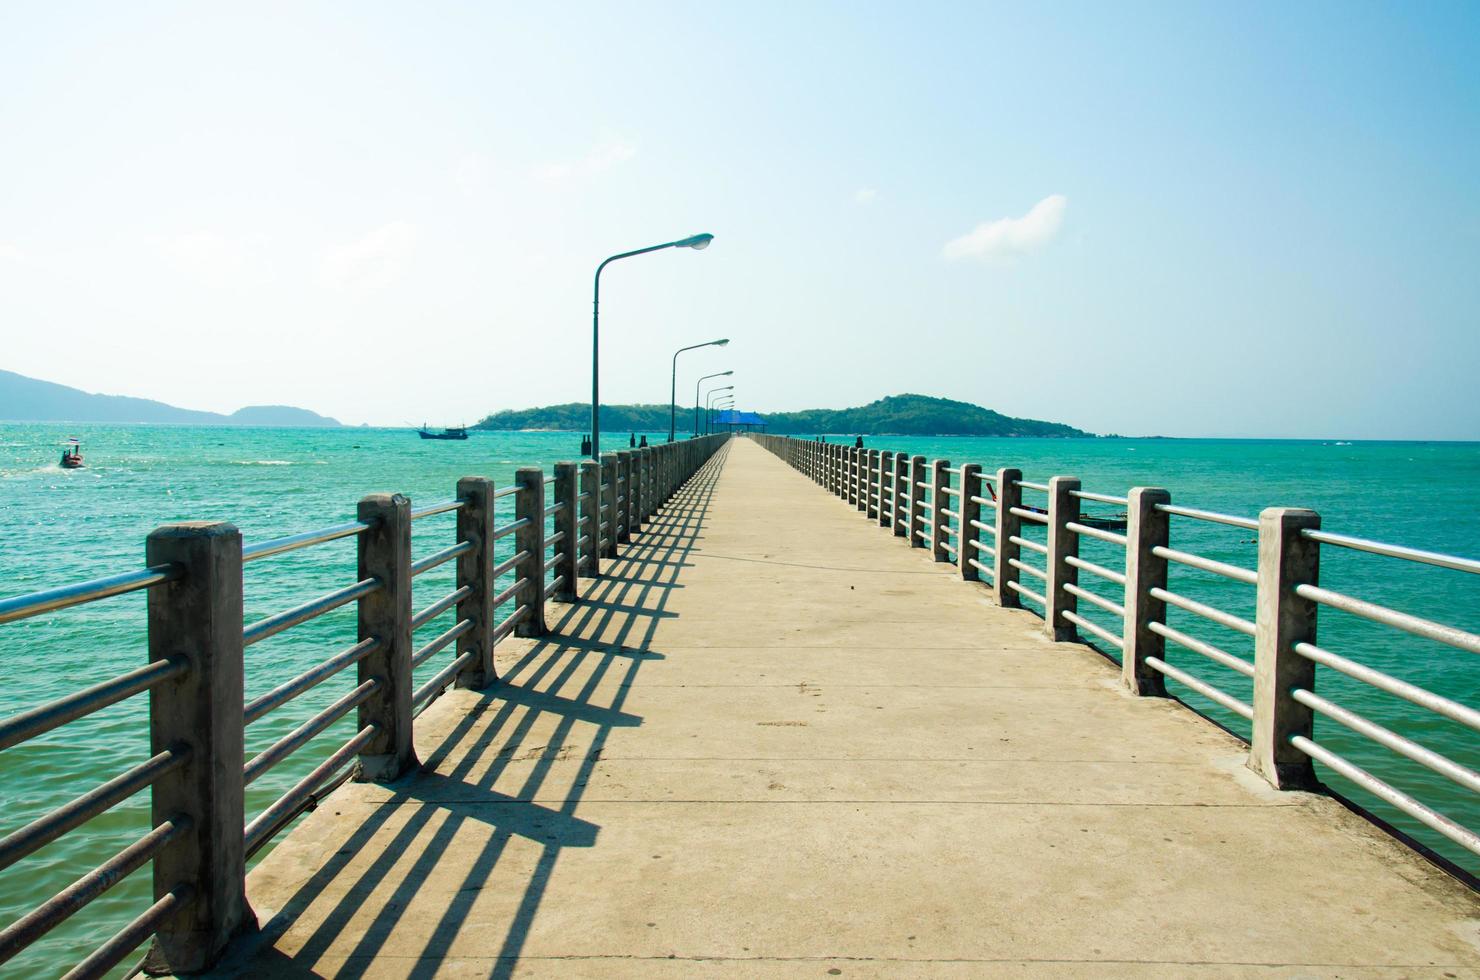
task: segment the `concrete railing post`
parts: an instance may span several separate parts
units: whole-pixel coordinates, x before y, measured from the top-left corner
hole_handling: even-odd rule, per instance
[[[212,965],[234,935],[257,925],[245,895],[242,550],[240,531],[228,523],[187,523],[163,526],[147,536],[146,565],[179,565],[182,577],[148,590],[148,644],[150,662],[179,658],[189,663],[188,671],[150,691],[150,740],[152,754],[173,750],[188,752],[184,765],[160,777],[151,788],[153,826],[185,816],[191,822],[183,834],[153,858],[154,896],[159,901],[183,883],[191,889],[184,903],[159,926],[145,963],[151,973],[195,973]]]
[[[874,481],[879,480],[879,451],[875,449],[864,449],[863,454],[863,497],[862,506],[858,508],[871,521],[878,520],[880,499],[884,494],[883,486],[874,487]]]
[[[1260,513],[1257,580],[1254,688],[1250,767],[1278,789],[1311,788],[1317,784],[1310,758],[1290,743],[1292,736],[1312,737],[1313,711],[1290,696],[1293,688],[1315,689],[1315,664],[1293,651],[1296,643],[1316,643],[1318,604],[1295,593],[1297,584],[1319,585],[1319,543],[1303,537],[1301,530],[1320,528],[1320,516],[1313,511],[1293,508],[1269,508]]]
[[[649,463],[651,449],[640,449],[632,452],[631,463],[631,483],[628,513],[629,523],[629,537],[640,533],[642,525],[646,519],[645,503]]]
[[[911,460],[909,479],[911,507],[908,534],[908,542],[911,547],[924,548],[929,542],[922,534],[926,527],[925,497],[925,486],[928,476],[927,459],[922,455],[915,455]]]
[[[938,459],[933,462],[931,468],[931,501],[933,521],[931,527],[930,542],[933,559],[938,562],[948,562],[952,560],[947,546],[949,542],[948,528],[950,519],[944,512],[948,508],[952,498],[944,489],[950,485],[949,460]]]
[[[878,526],[888,528],[893,524],[893,513],[896,503],[896,489],[894,485],[895,455],[892,451],[885,451],[880,454],[879,469],[879,493]]]
[[[1079,498],[1071,493],[1080,489],[1080,480],[1072,477],[1055,476],[1050,479],[1048,498],[1048,554],[1045,562],[1048,578],[1044,584],[1045,612],[1045,632],[1056,641],[1071,641],[1077,638],[1077,630],[1074,623],[1064,617],[1063,612],[1077,612],[1077,597],[1065,589],[1066,584],[1077,584],[1077,568],[1068,563],[1068,558],[1078,554],[1078,535],[1067,528],[1067,524],[1079,521]]]
[[[1122,664],[1122,681],[1130,692],[1139,696],[1165,696],[1164,675],[1145,664],[1146,657],[1164,658],[1164,638],[1149,628],[1152,621],[1165,622],[1165,602],[1150,595],[1152,589],[1166,589],[1168,578],[1167,560],[1154,554],[1154,548],[1169,546],[1169,517],[1155,505],[1170,503],[1170,495],[1164,488],[1136,487],[1128,495]]]
[[[559,601],[570,603],[578,600],[579,554],[578,540],[580,464],[573,462],[559,462],[555,464],[554,499],[556,504],[563,505],[554,518],[554,533],[563,536],[555,547],[556,574],[562,581],[554,597]]]
[[[860,451],[856,446],[848,447],[846,490],[846,499],[851,506],[857,507],[859,497],[858,492],[860,461]]]
[[[515,554],[522,553],[526,556],[519,564],[517,574],[521,586],[517,601],[528,606],[530,611],[515,625],[515,635],[523,637],[542,636],[546,631],[544,593],[545,563],[544,548],[545,475],[541,467],[519,468],[514,476],[517,489],[515,497],[515,521],[528,520],[527,524],[515,532]]]
[[[459,479],[456,489],[457,496],[463,503],[456,516],[456,535],[458,543],[467,542],[473,546],[471,551],[458,557],[456,569],[456,586],[470,588],[469,595],[457,603],[456,612],[457,620],[467,620],[473,624],[469,631],[458,638],[455,653],[474,652],[474,657],[456,678],[456,687],[482,689],[495,681],[493,629],[496,625],[495,610],[491,604],[496,586],[489,575],[493,565],[493,532],[496,526],[494,487],[492,481],[481,477],[470,476]]]
[[[380,681],[380,689],[358,707],[358,729],[377,725],[377,735],[361,750],[355,780],[363,782],[394,780],[417,764],[412,741],[412,602],[410,501],[401,494],[372,494],[359,501],[357,512],[358,520],[374,525],[358,536],[358,579],[377,578],[381,588],[358,600],[358,640],[379,639],[378,647],[358,663],[358,682]]]
[[[962,464],[956,500],[959,517],[957,544],[958,551],[957,562],[961,578],[968,581],[977,581],[981,579],[978,568],[970,562],[973,558],[980,563],[979,550],[970,543],[979,540],[979,529],[974,526],[980,522],[981,505],[973,499],[979,496],[979,481],[980,465],[972,463]]]
[[[619,544],[629,542],[631,526],[630,515],[632,503],[632,450],[617,450],[617,508],[615,512],[616,539]]]
[[[601,468],[599,462],[587,460],[580,463],[580,515],[579,536],[586,540],[581,549],[582,559],[581,576],[594,578],[599,576],[601,544],[600,524],[601,480]]]
[[[1000,468],[997,472],[996,486],[997,504],[995,521],[996,537],[996,553],[993,564],[994,570],[993,596],[999,605],[1005,608],[1021,608],[1021,598],[1009,583],[1018,582],[1019,572],[1010,562],[1020,556],[1020,547],[1012,538],[1021,538],[1021,519],[1013,510],[1021,507],[1021,470],[1014,468]]]
[[[600,522],[604,527],[597,526],[600,534],[602,556],[608,559],[615,559],[617,555],[617,542],[618,510],[617,506],[618,472],[617,456],[613,452],[601,455],[601,508],[602,512]]]
[[[894,463],[891,522],[894,535],[898,537],[909,537],[909,526],[912,502],[914,494],[910,486],[911,462],[909,455],[902,452],[895,455]]]

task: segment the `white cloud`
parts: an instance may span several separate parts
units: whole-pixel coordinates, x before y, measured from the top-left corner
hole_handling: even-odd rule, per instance
[[[584,155],[578,159],[547,164],[536,171],[538,178],[551,182],[563,182],[575,178],[594,176],[609,170],[633,158],[637,153],[637,145],[631,141],[621,137],[609,136],[599,141]]]
[[[336,289],[374,289],[394,283],[401,275],[408,259],[414,250],[418,236],[415,227],[407,222],[398,220],[385,225],[346,244],[329,249],[324,256],[321,267],[321,277],[326,284]]]
[[[460,158],[455,165],[453,173],[454,181],[465,196],[472,198],[481,197],[489,188],[491,181],[491,169],[489,157],[480,153],[469,153]]]
[[[224,288],[266,284],[272,279],[270,241],[263,235],[231,237],[209,230],[197,230],[176,235],[160,242],[160,247],[178,275],[190,282],[211,288]]]
[[[868,187],[863,187],[854,192],[854,200],[856,204],[864,206],[870,205],[877,199],[878,191],[876,188]]]
[[[1038,202],[1021,218],[1002,218],[980,224],[970,232],[946,243],[943,249],[944,257],[951,260],[973,258],[988,260],[1035,251],[1054,238],[1061,227],[1068,200],[1063,194],[1053,194]]]

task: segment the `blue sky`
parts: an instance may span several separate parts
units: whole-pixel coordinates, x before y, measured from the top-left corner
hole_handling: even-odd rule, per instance
[[[1104,432],[1224,436],[1480,438],[1480,274],[1480,7],[1472,4],[1131,5],[843,4],[265,4],[11,5],[0,11],[0,314],[5,368],[86,388],[220,410],[269,401],[303,405],[353,422],[472,421],[491,409],[588,398],[590,274],[604,255],[704,230],[718,236],[707,252],[660,253],[612,266],[603,282],[603,400],[666,401],[671,350],[716,335],[732,345],[683,356],[679,381],[733,367],[741,408],[765,410],[857,404],[903,390],[940,395]]]

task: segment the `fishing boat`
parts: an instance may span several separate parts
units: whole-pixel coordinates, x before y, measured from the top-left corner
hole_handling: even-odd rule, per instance
[[[1103,530],[1126,530],[1129,516],[1123,512],[1118,514],[1093,514],[1081,513],[1075,522],[1085,526]],[[1047,516],[1048,512],[1045,508],[1023,504],[1022,509],[1037,514]]]
[[[425,423],[417,430],[421,439],[440,440],[465,440],[469,438],[466,427],[461,426],[444,428],[441,432],[435,432],[429,429]]]
[[[83,457],[80,450],[80,441],[75,437],[69,439],[62,444],[63,448],[59,464],[64,469],[75,469],[84,467]]]

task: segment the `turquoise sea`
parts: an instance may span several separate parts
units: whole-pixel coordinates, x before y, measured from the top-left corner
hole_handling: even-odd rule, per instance
[[[159,524],[181,520],[230,520],[251,542],[348,520],[358,498],[370,492],[402,491],[418,506],[452,498],[457,477],[475,473],[507,486],[516,468],[578,458],[577,433],[476,433],[466,442],[424,442],[407,430],[0,424],[0,594],[13,595],[135,568],[142,563],[145,534]],[[1085,489],[1120,496],[1133,485],[1166,486],[1176,503],[1250,517],[1271,505],[1313,507],[1329,530],[1470,557],[1480,556],[1480,444],[1205,440],[1066,440],[879,437],[867,445],[995,468],[1016,465],[1035,483],[1057,474],[1079,476]],[[0,627],[0,717],[6,717],[145,662],[143,596],[136,594]],[[147,757],[147,698],[135,698],[0,755],[0,836]],[[1322,585],[1480,633],[1480,577],[1328,548],[1323,555]],[[1480,705],[1480,658],[1326,610],[1319,629],[1321,646],[1470,705]],[[148,826],[148,795],[141,795],[0,874],[0,926],[9,923],[133,840]],[[254,563],[246,568],[247,622],[354,581],[354,545],[347,540]],[[15,976],[56,976],[149,904],[149,874],[144,868],[2,971]],[[1323,696],[1480,770],[1480,740],[1473,732],[1322,668],[1317,685]],[[1464,824],[1480,829],[1480,803],[1474,794],[1325,720],[1317,720],[1317,740]],[[354,609],[348,607],[247,649],[247,697],[254,697],[354,642]],[[1173,518],[1172,547],[1252,568],[1257,557],[1252,531]],[[347,719],[249,787],[248,818],[270,803],[347,737]],[[1177,566],[1170,589],[1252,620],[1253,588]],[[333,680],[248,729],[248,755],[282,736],[348,689]],[[1464,869],[1480,873],[1478,859],[1340,779],[1330,784]],[[1246,701],[1249,684],[1240,674],[1169,644],[1169,662]],[[1169,624],[1251,661],[1252,640],[1174,609]],[[413,548],[419,557],[453,542],[451,514],[418,521]],[[417,609],[451,591],[451,563],[415,580]],[[1242,737],[1248,723],[1174,684],[1174,693]],[[56,466],[60,441],[81,438],[88,468],[67,472]],[[1083,556],[1113,568],[1124,560],[1107,543],[1085,541]],[[1114,586],[1082,575],[1080,584],[1118,601]],[[1109,627],[1112,621],[1091,606],[1086,613]],[[1095,504],[1086,512],[1114,512],[1115,506]],[[433,623],[418,638],[441,632]]]

